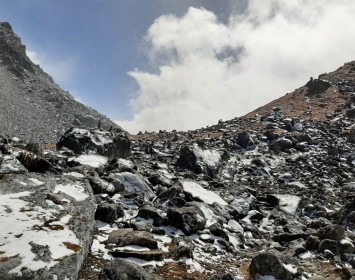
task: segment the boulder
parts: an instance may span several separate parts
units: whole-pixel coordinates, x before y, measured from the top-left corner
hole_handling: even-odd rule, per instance
[[[149,205],[143,205],[139,210],[137,216],[140,217],[147,219],[152,219],[153,221],[153,225],[156,226],[160,226],[164,224],[166,220],[158,211],[157,209]]]
[[[69,180],[65,178],[55,180],[43,175],[28,173],[24,174],[14,174],[0,180],[0,223],[6,226],[6,230],[0,230],[1,247],[0,268],[1,279],[7,280],[22,279],[61,279],[77,280],[78,272],[91,246],[94,228],[95,201],[90,187],[87,183]],[[51,194],[55,194],[59,200],[67,202],[58,205],[47,199]]]
[[[135,245],[143,247],[146,247],[150,249],[158,249],[158,244],[154,237],[151,233],[144,231],[135,231],[131,228],[125,228],[123,229],[118,229],[111,232],[107,240],[106,239],[106,244],[114,244],[119,247],[121,247],[129,245]]]
[[[114,185],[100,178],[96,177],[90,177],[89,180],[89,182],[93,190],[94,194],[98,194],[102,193],[103,194],[107,194],[111,195],[115,193],[115,189]]]
[[[120,259],[116,259],[111,261],[110,265],[106,266],[102,271],[99,276],[99,280],[163,280],[159,276],[153,275],[149,273],[141,266],[131,262]]]
[[[194,233],[198,230],[200,230],[204,228],[206,224],[206,219],[203,212],[199,208],[192,206],[189,206],[176,209],[169,209],[167,214],[169,223],[177,228],[182,230],[185,234],[189,235]]]
[[[295,278],[295,274],[291,273],[279,259],[273,254],[266,252],[259,254],[253,258],[249,268],[249,271],[251,276],[251,280],[255,280],[260,279],[260,276],[272,276],[279,280],[290,280]]]
[[[292,141],[286,138],[279,138],[273,141],[269,144],[269,149],[275,151],[284,151],[289,149],[293,147],[293,145]]]
[[[190,170],[195,173],[198,174],[204,173],[212,177],[216,175],[221,161],[221,156],[219,152],[215,150],[203,149],[196,143],[192,146],[184,146],[181,148],[179,157],[177,161],[177,166],[180,168]]]
[[[236,138],[237,144],[244,148],[250,147],[255,145],[255,143],[253,139],[249,133],[245,132],[240,132],[242,133],[238,133]]]
[[[118,219],[122,217],[124,217],[124,210],[117,204],[112,204],[105,202],[98,206],[95,215],[95,219],[103,221],[103,222],[112,223]]]
[[[0,174],[22,173],[24,173],[28,171],[16,158],[15,156],[11,155],[0,155]]]
[[[130,141],[126,133],[122,130],[115,130],[105,131],[97,129],[93,129],[89,130],[85,129],[71,128],[63,135],[57,144],[58,150],[64,147],[73,151],[77,154],[86,154],[90,152],[93,152],[106,157],[110,160],[117,158],[124,158],[130,156]]]

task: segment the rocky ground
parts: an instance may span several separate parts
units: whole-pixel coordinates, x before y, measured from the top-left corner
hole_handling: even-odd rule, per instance
[[[96,127],[101,116],[84,118],[73,115],[76,110],[87,116],[87,107],[67,107],[74,102],[69,95],[62,95],[54,86],[44,90],[44,80],[51,80],[23,56],[25,50],[9,25],[1,23],[0,31],[0,58],[2,63],[0,69],[2,104],[14,105],[13,97],[27,99],[32,109],[28,112],[24,102],[2,116],[0,134],[12,134],[0,139],[0,265],[1,279],[101,279],[202,279],[218,280],[241,279],[262,280],[283,279],[355,279],[355,179],[355,126],[355,62],[348,63],[337,70],[310,80],[305,86],[243,117],[220,122],[216,125],[194,131],[147,133],[129,137],[123,130],[107,123],[100,129],[84,129],[80,124],[86,123]],[[69,129],[60,139],[56,146],[35,144],[45,139],[56,141],[65,130],[77,124],[80,128]],[[68,118],[61,116],[58,124],[51,125],[46,118],[63,112],[70,113]],[[20,121],[29,120],[33,111],[39,120],[19,126]]]
[[[10,228],[1,232],[3,242],[0,246],[0,271],[9,279],[42,279],[54,274],[56,279],[303,279],[355,279],[355,249],[354,245],[355,213],[354,168],[355,128],[353,128],[352,100],[355,89],[351,82],[352,64],[347,64],[341,68],[343,81],[329,78],[338,76],[337,72],[328,74],[328,80],[315,79],[297,91],[303,93],[293,101],[303,107],[302,102],[314,104],[311,109],[313,115],[322,117],[306,118],[287,115],[289,102],[268,105],[251,114],[207,128],[188,132],[166,132],[143,134],[128,138],[124,132],[117,129],[107,130],[70,129],[58,142],[58,151],[41,150],[41,146],[22,143],[17,139],[3,140],[0,170],[0,221]],[[341,102],[333,102],[333,111],[324,111],[318,99],[332,101],[333,93]]]

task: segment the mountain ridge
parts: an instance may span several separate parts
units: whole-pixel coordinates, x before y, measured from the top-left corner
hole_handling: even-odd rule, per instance
[[[66,130],[67,131],[70,127],[91,128],[97,128],[100,122],[101,127],[106,128],[112,127],[117,129],[121,129],[118,125],[105,116],[99,113],[95,110],[78,102],[67,92],[62,90],[53,80],[49,75],[42,70],[40,66],[33,63],[26,54],[26,47],[21,43],[21,39],[14,33],[10,24],[5,22],[0,24],[0,94],[1,98],[0,111],[0,135],[10,138],[15,136],[27,141],[42,143],[56,143]]]

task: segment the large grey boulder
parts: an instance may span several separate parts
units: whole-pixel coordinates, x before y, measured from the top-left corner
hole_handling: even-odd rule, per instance
[[[0,155],[0,174],[22,173],[28,172],[27,171],[27,169],[17,160],[15,156],[11,155]]]
[[[149,273],[142,267],[134,263],[120,259],[115,259],[117,260],[112,261],[110,265],[104,268],[102,272],[100,273],[99,280],[163,280],[159,276],[153,275]]]
[[[198,208],[194,206],[188,206],[184,207],[175,209],[169,209],[167,214],[169,223],[177,228],[182,230],[185,234],[189,235],[195,233],[195,232],[204,228],[206,224],[206,219],[204,213]]]
[[[27,173],[25,174],[11,174],[0,180],[0,220],[1,228],[0,232],[1,248],[0,274],[2,280],[27,279],[77,279],[78,272],[90,248],[94,229],[94,220],[95,202],[90,186],[85,182],[66,179],[55,179],[44,175]]]
[[[264,252],[259,254],[253,258],[249,268],[249,271],[251,276],[251,280],[255,280],[259,279],[263,276],[267,276],[272,277],[277,280],[290,280],[295,278],[295,273],[291,273],[290,269],[285,265],[273,254],[268,252]]]
[[[179,157],[177,161],[177,165],[179,168],[186,169],[190,170],[197,174],[203,173],[208,175],[212,177],[215,176],[218,171],[221,161],[221,156],[219,152],[215,150],[211,149],[203,149],[196,144],[190,146],[184,146],[181,148]]]
[[[60,149],[64,147],[69,149],[73,151],[77,154],[81,154],[96,153],[100,155],[105,156],[110,160],[117,158],[124,158],[130,155],[130,141],[127,135],[123,130],[115,129],[104,131],[105,130],[96,129],[86,130],[88,129],[71,128],[63,135],[57,144],[57,147]]]

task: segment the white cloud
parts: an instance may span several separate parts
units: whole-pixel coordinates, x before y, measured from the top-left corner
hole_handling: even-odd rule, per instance
[[[136,81],[139,87],[139,93],[130,101],[135,114],[131,121],[118,121],[120,125],[132,133],[148,130],[171,129],[183,130],[192,129],[216,123],[220,119],[230,119],[244,114],[306,83],[310,76],[316,76],[323,72],[333,70],[347,61],[354,60],[355,39],[353,35],[355,30],[355,2],[351,0],[292,0],[288,1],[276,0],[250,0],[247,12],[242,15],[231,15],[228,25],[221,23],[212,12],[202,9],[190,8],[182,18],[171,15],[159,17],[150,27],[145,38],[151,46],[147,52],[153,68],[158,69],[157,74],[135,70],[129,73]]]

